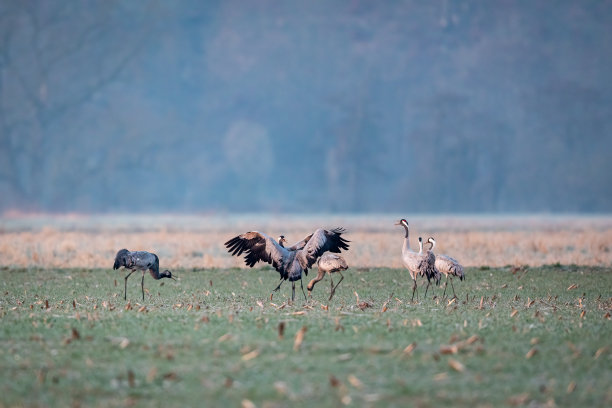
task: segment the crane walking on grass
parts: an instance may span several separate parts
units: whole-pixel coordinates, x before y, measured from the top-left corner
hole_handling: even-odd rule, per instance
[[[114,271],[122,267],[131,270],[125,278],[124,299],[125,301],[127,298],[127,281],[130,275],[137,270],[142,271],[142,276],[141,285],[143,302],[144,300],[144,281],[145,271],[149,271],[152,277],[156,280],[164,278],[169,278],[176,280],[170,271],[166,270],[160,273],[159,270],[159,259],[156,254],[143,251],[136,251],[132,252],[126,249],[121,249],[116,255],[113,267]]]
[[[455,259],[451,257],[446,255],[441,255],[439,254],[435,256],[435,265],[438,270],[442,273],[446,275],[445,289],[443,295],[444,297],[449,278],[450,278],[451,285],[453,292],[455,299],[456,295],[454,290],[454,286],[452,282],[452,276],[457,276],[460,280],[464,280],[465,276],[463,268],[461,264]],[[427,241],[431,246],[429,250],[433,252],[434,247],[435,249],[436,242],[433,237],[429,237]]]
[[[405,230],[405,236],[402,248],[402,261],[407,268],[413,281],[413,285],[412,302],[416,291],[418,300],[417,279],[416,281],[418,275],[426,276],[428,280],[435,279],[437,284],[439,283],[440,277],[440,272],[435,269],[435,256],[431,253],[417,253],[410,249],[409,238],[409,227],[408,222],[404,219],[402,219],[394,225],[402,225]]]
[[[340,227],[332,230],[318,229],[290,248],[286,248],[268,235],[255,231],[248,232],[237,236],[227,241],[224,245],[232,255],[239,256],[246,251],[245,264],[252,268],[257,262],[262,261],[269,263],[279,272],[281,281],[274,291],[278,291],[285,280],[292,282],[292,302],[295,296],[295,281],[300,280],[305,299],[307,299],[303,289],[302,274],[307,275],[308,271],[326,251],[338,253],[349,248],[348,241],[340,236],[346,231]]]
[[[318,275],[308,283],[307,288],[309,296],[312,296],[312,291],[315,284],[323,279],[326,273],[330,275],[330,282],[331,288],[329,300],[331,300],[337,288],[344,278],[341,271],[349,269],[345,259],[339,255],[333,254],[328,252],[322,255],[317,262],[318,271]],[[310,236],[308,236],[303,240],[286,249],[292,250],[302,249]],[[341,277],[340,281],[334,286],[333,279],[331,274],[337,272],[339,273]],[[277,241],[281,247],[285,248],[284,244],[287,242],[284,235],[280,235]]]

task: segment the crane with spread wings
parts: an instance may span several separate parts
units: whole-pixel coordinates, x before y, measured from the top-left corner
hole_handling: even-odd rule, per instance
[[[341,236],[346,231],[342,228],[337,228],[330,230],[320,228],[291,247],[285,248],[273,238],[261,232],[251,231],[237,236],[227,241],[225,245],[231,255],[240,256],[245,253],[244,259],[247,266],[252,267],[260,261],[270,264],[279,272],[281,281],[274,291],[278,291],[285,280],[292,282],[292,302],[295,296],[295,281],[300,280],[302,291],[305,297],[302,280],[302,274],[307,275],[308,271],[325,252],[339,253],[349,248],[348,241]]]

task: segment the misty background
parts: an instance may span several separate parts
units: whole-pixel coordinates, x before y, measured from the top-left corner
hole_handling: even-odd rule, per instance
[[[612,202],[612,1],[263,1],[4,1],[0,2],[0,211],[53,212],[212,212],[235,211],[294,212],[611,212]]]

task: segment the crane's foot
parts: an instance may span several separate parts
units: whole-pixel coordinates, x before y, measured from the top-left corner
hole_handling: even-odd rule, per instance
[[[278,286],[274,289],[273,288],[273,292],[275,292],[279,291],[281,286],[283,282],[282,279]]]

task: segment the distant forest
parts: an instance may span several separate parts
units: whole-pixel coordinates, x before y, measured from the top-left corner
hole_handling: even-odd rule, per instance
[[[612,2],[608,1],[283,1],[31,1],[9,0],[0,2],[0,212],[199,212],[218,211],[317,212],[612,212]]]

